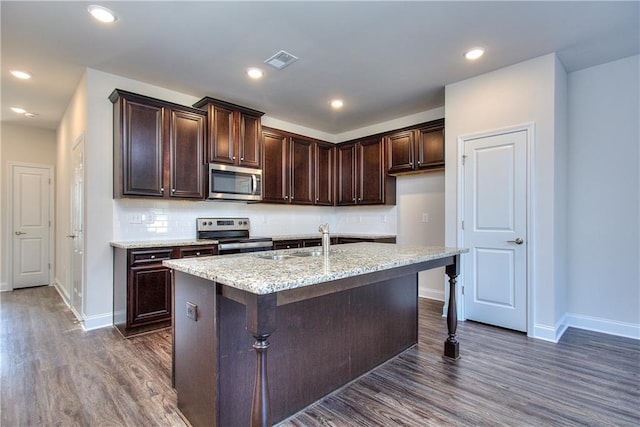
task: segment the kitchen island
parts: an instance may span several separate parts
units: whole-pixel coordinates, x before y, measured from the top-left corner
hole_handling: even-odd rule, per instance
[[[377,243],[358,243],[332,247],[329,256],[321,255],[318,248],[311,248],[165,261],[165,265],[173,270],[174,290],[174,383],[178,396],[178,407],[192,425],[241,426],[266,426],[284,419],[417,343],[417,272],[443,266],[449,278],[448,336],[444,346],[445,357],[457,358],[455,286],[460,264],[459,257],[465,250],[437,247],[414,247]]]

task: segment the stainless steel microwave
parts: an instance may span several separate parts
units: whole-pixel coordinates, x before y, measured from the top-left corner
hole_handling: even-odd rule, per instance
[[[211,163],[209,166],[209,189],[208,200],[214,200],[256,201],[262,201],[262,170],[258,169]]]

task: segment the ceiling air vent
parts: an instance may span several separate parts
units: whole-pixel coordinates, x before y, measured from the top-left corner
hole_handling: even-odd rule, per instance
[[[280,70],[298,60],[297,57],[283,50],[282,50],[277,53],[268,59],[263,62],[269,65],[279,70]]]

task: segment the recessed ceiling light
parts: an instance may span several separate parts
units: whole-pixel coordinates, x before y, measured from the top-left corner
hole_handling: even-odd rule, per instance
[[[343,107],[344,103],[343,100],[339,99],[335,99],[330,102],[331,107],[335,109],[339,109]]]
[[[26,110],[22,108],[18,107],[11,107],[11,110],[16,113],[18,114],[22,114],[26,113]]]
[[[29,118],[35,118],[37,115],[38,114],[27,112],[23,114],[25,115],[25,116]]]
[[[248,76],[253,79],[258,79],[262,77],[263,77],[263,71],[257,68],[248,68],[247,71]]]
[[[96,5],[90,5],[88,8],[89,13],[96,19],[102,22],[107,23],[111,23],[117,20],[116,15],[109,9],[102,6]]]
[[[466,59],[471,60],[475,60],[481,57],[484,53],[484,49],[479,47],[475,47],[466,51],[464,55]]]
[[[19,79],[23,79],[24,80],[32,78],[30,77],[32,76],[28,73],[20,70],[11,70],[10,73],[15,77]]]

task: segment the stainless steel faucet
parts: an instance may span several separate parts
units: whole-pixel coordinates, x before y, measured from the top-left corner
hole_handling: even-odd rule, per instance
[[[325,257],[328,257],[330,249],[330,245],[329,224],[327,223],[320,225],[318,231],[322,233],[322,252]]]

